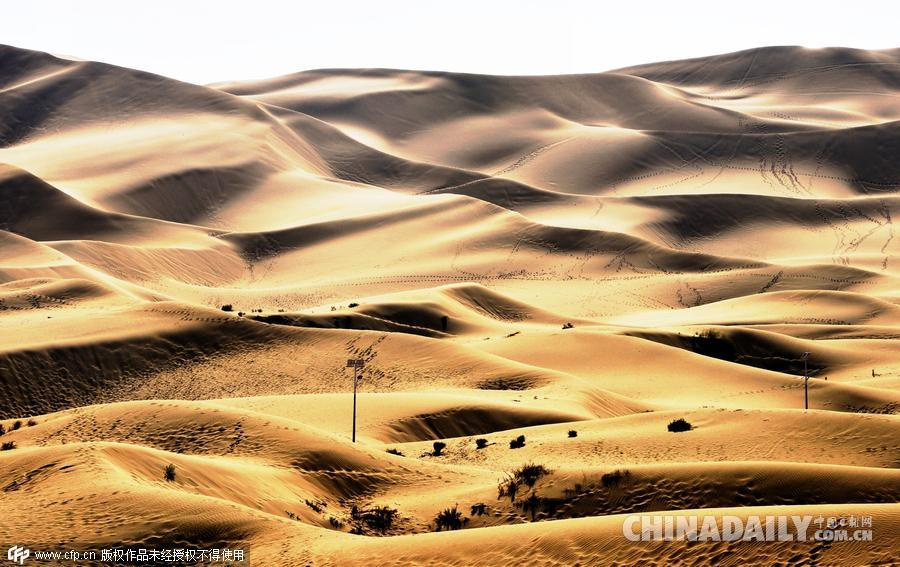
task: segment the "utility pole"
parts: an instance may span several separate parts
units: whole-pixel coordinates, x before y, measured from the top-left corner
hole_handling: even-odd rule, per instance
[[[808,360],[810,353],[805,351],[803,354],[804,368],[804,409],[808,411],[808,382],[809,378],[808,369]]]
[[[362,369],[364,365],[364,361],[361,359],[348,359],[346,366],[348,368],[353,368],[353,406],[352,429],[352,442],[355,443],[356,431],[356,426],[357,390],[358,384],[362,377]]]

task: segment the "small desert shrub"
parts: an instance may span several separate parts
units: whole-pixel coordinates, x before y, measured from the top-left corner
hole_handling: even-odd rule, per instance
[[[28,426],[31,427],[35,426],[39,423],[34,419],[29,419],[27,423]]]
[[[523,512],[528,513],[530,512],[532,521],[534,521],[537,513],[542,503],[543,503],[543,499],[533,493],[526,499],[521,502]]]
[[[1,422],[0,424],[0,436],[4,435],[6,432],[5,428]]]
[[[706,339],[721,340],[725,339],[725,335],[715,329],[705,329],[696,336]]]
[[[611,473],[607,473],[601,476],[601,482],[604,487],[609,488],[617,486],[624,480],[628,479],[631,475],[630,471],[617,469]]]
[[[574,327],[573,323],[567,322],[563,324],[562,329],[570,329]]]
[[[164,479],[170,482],[175,480],[176,476],[176,470],[174,464],[169,463],[164,470]]]
[[[13,431],[20,429],[22,426],[22,422],[21,420],[17,420],[13,423],[12,428]]]
[[[329,517],[329,522],[332,527],[336,529],[339,529],[343,527],[344,523],[339,519],[333,516]]]
[[[354,308],[359,306],[359,303],[354,302],[350,302],[348,306],[350,308]]]
[[[225,312],[229,312],[233,311],[233,305],[231,304],[225,304],[221,306],[221,310]]]
[[[15,441],[7,441],[2,444],[2,446],[0,446],[0,450],[5,451],[15,449],[17,446]]]
[[[438,456],[442,455],[442,451],[446,448],[446,443],[439,441],[435,441],[433,444],[433,449],[432,456]]]
[[[435,519],[435,525],[436,531],[441,531],[442,529],[453,530],[461,529],[463,525],[462,513],[458,511],[456,504],[452,508],[448,508],[439,512]]]
[[[518,490],[518,484],[515,478],[511,475],[506,475],[508,476],[498,483],[498,499],[505,497],[509,497],[511,501],[514,501]]]
[[[298,519],[295,513],[290,511],[285,511],[288,518],[292,520],[296,520]]]
[[[673,421],[668,424],[667,428],[669,432],[683,432],[692,430],[693,426],[683,418],[678,419]]]
[[[488,443],[488,440],[484,438],[479,438],[477,439],[476,440],[476,448],[478,449],[482,449],[486,447]]]
[[[399,456],[404,456],[404,454],[399,450],[395,448],[390,448],[386,450],[387,453]]]
[[[569,438],[573,438],[577,437],[578,434],[576,430],[569,430],[568,432],[568,436]]]
[[[327,502],[323,500],[311,501],[305,498],[305,504],[311,509],[317,513],[321,513],[323,508],[327,507]]]
[[[528,463],[521,466],[520,468],[513,471],[513,478],[517,481],[523,483],[529,487],[533,487],[539,478],[552,472],[541,464]]]
[[[530,488],[534,487],[538,479],[552,471],[542,465],[532,463],[528,463],[507,474],[505,478],[498,483],[498,498],[509,497],[514,502],[520,486],[524,485]]]
[[[520,435],[515,439],[510,441],[509,445],[510,449],[520,448],[525,446],[525,435]]]
[[[481,516],[486,514],[486,505],[487,504],[483,503],[472,504],[470,510],[470,516]]]
[[[379,506],[360,512],[360,519],[371,529],[376,530],[383,534],[391,528],[398,514],[398,510],[385,506]]]

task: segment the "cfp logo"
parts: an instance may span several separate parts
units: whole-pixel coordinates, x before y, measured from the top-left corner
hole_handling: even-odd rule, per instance
[[[24,564],[26,558],[30,557],[30,550],[16,545],[8,549],[7,555],[7,559],[15,563]]]

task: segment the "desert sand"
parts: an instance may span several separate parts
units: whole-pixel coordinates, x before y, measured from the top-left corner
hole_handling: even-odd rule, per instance
[[[45,549],[224,547],[244,549],[253,565],[739,565],[754,564],[885,565],[897,561],[900,538],[900,246],[892,221],[900,212],[900,51],[775,47],[588,75],[513,77],[376,69],[307,71],[263,81],[196,86],[143,72],[0,46],[0,417],[10,449],[0,452],[0,544]],[[626,515],[684,512],[742,516],[780,514],[872,517],[872,542],[631,542],[621,535]],[[548,471],[512,498],[498,495],[498,483],[527,462]],[[356,443],[351,442],[352,378],[347,359],[362,359]],[[439,512],[457,507],[462,529],[436,531]],[[389,527],[359,519],[380,505],[397,511]],[[666,425],[681,417],[694,429],[673,434]],[[804,409],[804,353],[808,353],[809,409]]]

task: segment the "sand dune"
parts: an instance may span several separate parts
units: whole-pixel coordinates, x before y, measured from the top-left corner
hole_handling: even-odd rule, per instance
[[[377,69],[307,71],[266,80],[197,86],[138,71],[0,46],[0,420],[0,492],[0,541],[46,549],[122,547],[237,547],[260,565],[681,564],[892,564],[900,531],[900,291],[894,220],[898,215],[900,51],[775,47],[586,75],[514,77]],[[872,516],[873,541],[753,543],[631,542],[621,535],[627,514]],[[498,494],[498,483],[528,462],[548,469],[514,497]],[[356,444],[350,441],[353,405],[347,359],[362,359]],[[461,529],[435,533],[437,514],[457,506]],[[378,505],[397,510],[389,526],[365,519]],[[681,417],[694,429],[674,434],[666,426]],[[809,410],[804,410],[804,370],[809,371]]]

